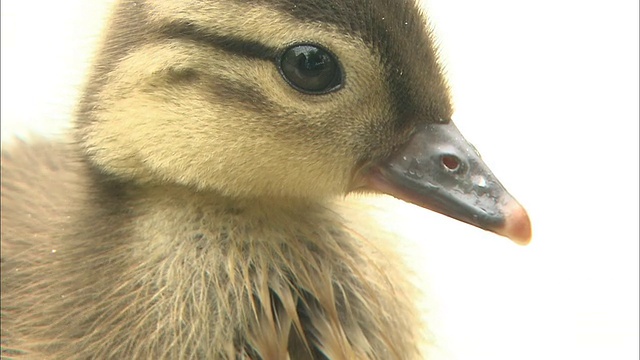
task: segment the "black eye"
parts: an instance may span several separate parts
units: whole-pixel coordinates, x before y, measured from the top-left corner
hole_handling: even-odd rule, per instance
[[[339,89],[342,82],[342,75],[339,64],[336,58],[326,50],[314,45],[305,44],[303,45],[295,45],[287,49],[282,55],[279,62],[280,71],[285,80],[293,87],[299,91],[311,94],[322,94]]]

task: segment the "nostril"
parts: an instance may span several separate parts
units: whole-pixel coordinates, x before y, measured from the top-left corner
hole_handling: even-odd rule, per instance
[[[456,171],[460,166],[460,161],[456,156],[452,155],[443,155],[441,159],[442,164],[449,170],[452,171]]]

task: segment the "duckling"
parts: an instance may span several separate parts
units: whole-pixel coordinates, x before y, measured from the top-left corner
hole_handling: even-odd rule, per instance
[[[269,0],[248,2],[235,0],[118,0],[78,108],[70,141],[36,141],[16,143],[2,154],[2,356],[50,359],[420,359],[423,330],[410,277],[392,242],[366,233],[370,223],[357,223],[363,209],[351,206],[344,196],[354,193],[386,193],[526,244],[532,236],[527,213],[504,189],[451,121],[452,105],[432,39],[418,6],[412,0]]]

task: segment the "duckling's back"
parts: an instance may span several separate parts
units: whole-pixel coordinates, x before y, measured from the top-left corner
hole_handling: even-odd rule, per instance
[[[20,337],[13,330],[15,316],[25,313],[38,314],[40,310],[37,306],[42,299],[32,302],[49,285],[55,287],[56,278],[49,278],[51,272],[47,265],[56,262],[57,247],[54,234],[56,229],[64,228],[68,221],[67,213],[79,196],[79,175],[69,157],[66,146],[62,143],[36,138],[28,142],[15,139],[3,145],[2,158],[1,216],[2,274],[2,356],[10,357],[21,353],[13,349],[15,344],[10,339]]]
[[[34,254],[24,253],[26,246],[41,244],[45,247],[50,247],[52,239],[48,236],[52,226],[58,226],[64,223],[65,213],[78,191],[79,176],[69,158],[64,144],[43,139],[37,139],[27,142],[15,139],[7,144],[3,144],[2,159],[2,246],[3,266],[11,266],[21,259],[28,258]],[[3,279],[9,275],[3,271]],[[22,255],[16,258],[16,254]]]

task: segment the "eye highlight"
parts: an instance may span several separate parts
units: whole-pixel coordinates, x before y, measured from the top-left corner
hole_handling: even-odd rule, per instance
[[[283,77],[292,87],[301,92],[314,95],[325,94],[337,90],[341,87],[343,80],[342,72],[338,61],[332,53],[318,46],[310,44],[298,44],[290,47],[285,50],[277,61],[279,69]]]

